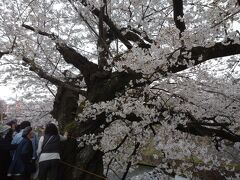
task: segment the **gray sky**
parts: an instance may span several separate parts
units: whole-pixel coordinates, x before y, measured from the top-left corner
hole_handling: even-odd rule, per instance
[[[11,98],[15,98],[16,94],[11,90],[11,88],[4,86],[0,86],[0,99],[2,99],[6,101],[7,101]]]

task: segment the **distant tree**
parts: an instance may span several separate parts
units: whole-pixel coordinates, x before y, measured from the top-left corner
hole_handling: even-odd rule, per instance
[[[22,122],[23,121],[30,121],[33,127],[42,127],[46,124],[54,120],[50,114],[50,113],[52,109],[52,100],[46,99],[39,99],[41,100],[37,100],[29,101],[19,100],[14,103],[8,104],[8,111],[6,114],[9,120],[13,119],[17,119],[18,123]]]

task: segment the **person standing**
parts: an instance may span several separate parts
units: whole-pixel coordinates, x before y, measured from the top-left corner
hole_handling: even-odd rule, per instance
[[[50,175],[50,179],[48,180],[57,180],[58,174],[60,155],[60,141],[66,140],[67,138],[67,134],[66,132],[64,136],[59,135],[58,130],[55,124],[51,123],[47,124],[44,132],[44,136],[42,136],[39,140],[38,148],[37,152],[39,155],[39,180],[47,180],[49,173]]]
[[[5,126],[0,125],[0,180],[9,180],[12,178],[8,177],[7,178],[8,169],[10,165],[11,161],[10,151],[15,150],[17,147],[17,145],[12,145],[11,143],[11,139],[10,139],[6,136],[9,134],[10,128],[10,127],[5,125]]]
[[[33,137],[33,132],[31,127],[29,126],[25,128],[22,133],[22,139],[17,148],[13,156],[13,158],[9,168],[9,172],[8,176],[12,176],[13,178],[13,180],[30,180],[31,174],[32,173],[35,171],[35,168],[33,160],[32,161],[33,148],[31,140]]]
[[[10,141],[12,141],[14,136],[16,135],[16,133],[15,129],[17,125],[17,120],[12,120],[9,122],[5,124],[11,127],[10,128],[7,134],[6,133],[6,138]]]
[[[20,128],[21,129],[19,133],[18,133],[13,137],[12,144],[19,144],[23,138],[22,135],[23,132],[26,127],[30,127],[31,125],[32,124],[28,121],[23,121],[22,123],[21,121]],[[33,159],[36,159],[37,157],[37,153],[38,139],[36,135],[35,134],[34,132],[33,134],[33,138],[31,139],[33,148],[33,156],[32,154]]]

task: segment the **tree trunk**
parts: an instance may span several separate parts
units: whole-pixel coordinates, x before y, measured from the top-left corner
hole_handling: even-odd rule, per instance
[[[55,99],[54,104],[54,108],[52,112],[53,117],[58,121],[60,131],[62,132],[66,129],[69,133],[69,138],[66,142],[62,143],[61,159],[63,163],[61,163],[61,168],[60,175],[59,179],[66,180],[66,179],[71,180],[93,180],[104,179],[99,177],[103,175],[103,168],[102,153],[99,151],[94,151],[91,146],[85,146],[79,150],[77,140],[74,138],[79,136],[83,132],[89,131],[87,129],[94,130],[99,123],[87,123],[82,126],[75,122],[76,112],[77,112],[78,104],[79,94],[73,91],[63,87],[59,87]],[[64,163],[67,163],[79,168],[79,169],[75,168],[69,166]],[[100,176],[97,176],[87,173],[86,171],[93,173]],[[79,170],[81,169],[85,171]]]

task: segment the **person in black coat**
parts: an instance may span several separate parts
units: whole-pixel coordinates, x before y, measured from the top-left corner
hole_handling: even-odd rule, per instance
[[[10,128],[8,132],[9,133],[7,133],[5,138],[8,138],[9,141],[12,141],[13,139],[13,137],[16,133],[15,128],[16,130],[17,122],[16,120],[12,120],[9,122],[5,124],[11,127]]]
[[[59,135],[58,130],[55,124],[51,123],[47,124],[44,132],[44,136],[41,137],[39,141],[38,149],[39,159],[39,180],[46,180],[48,179],[48,175],[50,175],[50,180],[59,180],[58,175],[59,175],[60,155],[60,141],[64,141],[67,140],[67,133],[66,131],[64,136]]]
[[[8,168],[9,168],[11,162],[11,158],[10,151],[15,150],[17,147],[17,145],[12,145],[11,143],[11,139],[8,138],[7,135],[9,133],[10,127],[6,126],[1,126],[0,129],[0,180],[11,180],[11,178],[9,177],[7,177]]]
[[[33,137],[32,127],[26,127],[23,132],[22,136],[23,138],[19,144],[14,154],[9,170],[9,176],[13,176],[13,179],[16,180],[30,180],[31,173],[32,173],[36,170],[33,168],[35,168],[33,160],[32,161],[33,148],[31,140]]]

